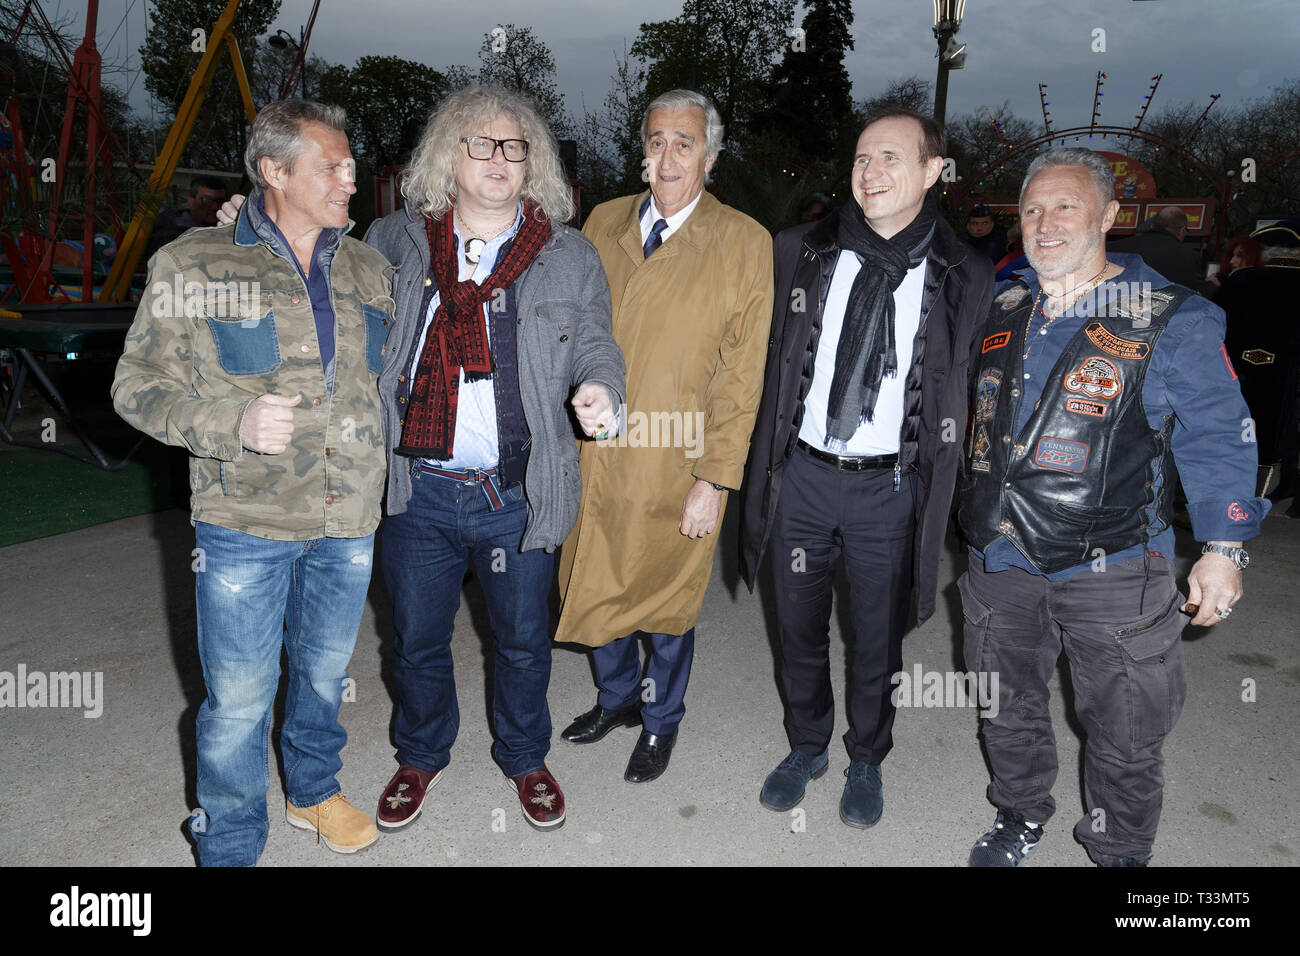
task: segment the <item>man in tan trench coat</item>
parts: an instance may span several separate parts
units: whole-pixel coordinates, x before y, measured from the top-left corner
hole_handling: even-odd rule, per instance
[[[676,89],[650,103],[642,129],[650,192],[606,202],[592,212],[583,231],[598,251],[611,286],[614,336],[627,361],[627,401],[614,438],[583,445],[581,463],[583,494],[580,515],[558,561],[561,614],[556,640],[590,645],[599,692],[597,704],[564,731],[565,740],[592,743],[617,726],[644,726],[624,776],[630,782],[652,781],[666,769],[681,718],[693,652],[695,626],[711,572],[718,528],[729,490],[739,489],[761,388],[772,307],[773,274],[771,236],[757,222],[718,201],[703,188],[721,145],[723,128],[715,106],[699,93]],[[639,631],[650,635],[650,653],[644,681],[637,641]]]

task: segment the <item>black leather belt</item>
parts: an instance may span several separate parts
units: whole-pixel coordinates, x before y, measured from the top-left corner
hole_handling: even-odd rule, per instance
[[[887,468],[895,468],[898,463],[898,453],[884,455],[860,457],[848,457],[831,454],[816,448],[799,438],[797,444],[809,453],[813,457],[832,465],[840,470],[853,471]]]

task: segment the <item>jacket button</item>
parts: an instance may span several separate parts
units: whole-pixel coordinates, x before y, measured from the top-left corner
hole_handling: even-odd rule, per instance
[[[560,342],[567,342],[569,338],[567,334],[560,336]]]
[[[999,529],[1002,533],[1007,534],[1011,533],[1013,529],[1010,522],[1004,520],[999,524]]]
[[[404,417],[399,419],[399,426],[400,426],[404,425]]]
[[[397,378],[399,383],[403,383],[407,380],[404,374],[399,374]]]
[[[1010,443],[1012,437],[1008,435],[1004,435],[1001,439],[1003,443]]]
[[[389,325],[389,321],[386,317],[381,320],[381,324],[385,326]]]
[[[1013,488],[1012,487],[1012,483],[1009,481],[1005,482],[1004,483],[1004,488],[1009,489]]]
[[[1023,444],[1016,444],[1013,448],[1013,453],[1017,455],[1023,455],[1026,451],[1026,446]]]
[[[1012,397],[1019,397],[1021,393],[1019,388],[1012,388],[1011,393]]]
[[[326,457],[331,457],[333,453],[334,449],[326,447],[325,452]]]
[[[424,280],[424,287],[428,287],[432,285],[432,279],[427,276]]]
[[[322,404],[322,400],[319,396],[313,399],[313,406],[319,406]]]
[[[327,505],[332,505],[335,503],[335,499],[333,495],[327,495],[324,500]]]
[[[301,297],[297,295],[293,295],[290,300],[292,304],[297,304],[301,301]]]
[[[398,400],[399,404],[406,404],[407,399],[404,397],[399,397]]]
[[[301,351],[304,353],[309,353],[311,349],[309,345],[305,344],[301,346]]]

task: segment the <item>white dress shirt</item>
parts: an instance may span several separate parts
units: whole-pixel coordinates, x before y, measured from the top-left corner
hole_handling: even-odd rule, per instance
[[[855,457],[893,454],[899,451],[905,401],[906,378],[912,363],[915,338],[919,328],[927,262],[923,261],[908,271],[894,295],[897,375],[882,377],[872,422],[861,423],[843,449],[833,453],[847,457]],[[827,452],[828,406],[836,356],[851,288],[861,266],[859,256],[850,250],[842,250],[834,271],[824,310],[822,329],[815,358],[813,378],[805,402],[805,411],[798,437],[813,447]]]

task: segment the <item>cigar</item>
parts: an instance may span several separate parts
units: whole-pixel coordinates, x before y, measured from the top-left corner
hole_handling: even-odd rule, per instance
[[[1198,604],[1188,602],[1180,608],[1180,612],[1186,615],[1193,617],[1197,615],[1200,609]]]

